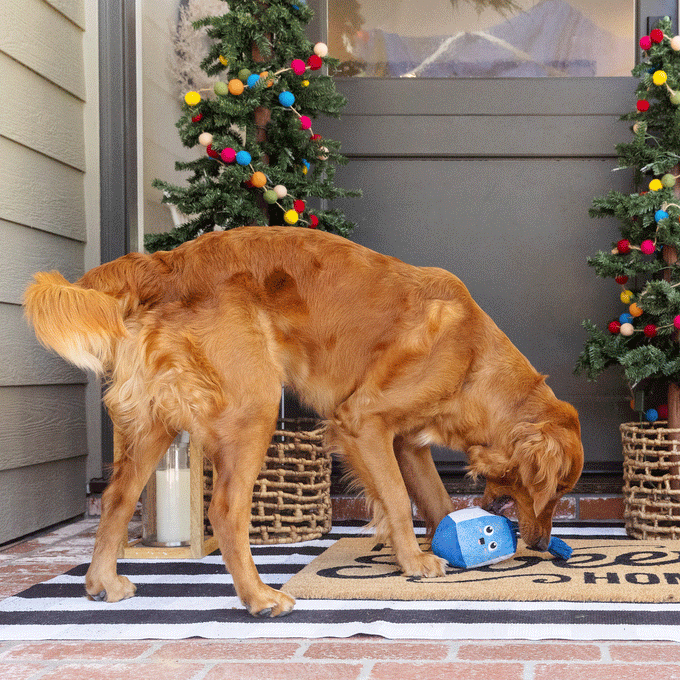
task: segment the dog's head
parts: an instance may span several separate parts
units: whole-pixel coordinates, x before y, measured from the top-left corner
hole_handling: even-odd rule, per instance
[[[547,550],[551,535],[553,514],[558,501],[573,488],[580,476],[583,465],[583,453],[578,416],[575,409],[565,402],[558,402],[550,411],[548,419],[537,422],[520,422],[509,431],[508,450],[504,455],[494,455],[487,449],[487,456],[480,452],[481,447],[476,447],[478,456],[471,456],[472,470],[476,473],[485,475],[487,482],[483,503],[487,509],[498,510],[499,500],[508,495],[514,500],[522,539],[531,548],[543,551]]]

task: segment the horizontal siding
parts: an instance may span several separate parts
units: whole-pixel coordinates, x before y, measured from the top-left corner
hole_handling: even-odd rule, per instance
[[[473,157],[616,157],[615,145],[628,135],[629,124],[618,120],[618,116],[606,115],[592,116],[585,121],[583,116],[505,116],[491,115],[478,117],[429,115],[425,116],[395,115],[344,115],[342,120],[326,119],[314,125],[323,136],[341,141],[343,153],[349,156],[372,157],[424,156]]]
[[[83,176],[82,172],[53,160],[42,154],[0,136],[0,213],[0,218],[81,241],[85,240],[85,213]]]
[[[85,457],[50,462],[43,465],[0,471],[0,543],[5,542],[63,521],[82,515],[85,507]]]
[[[67,384],[82,384],[86,382],[86,374],[69,364],[56,355],[43,348],[36,340],[32,330],[25,321],[22,306],[0,304],[0,347],[2,347],[2,354],[10,360],[0,362],[0,387],[16,385],[29,386],[37,383],[54,385]]]
[[[70,281],[75,281],[83,275],[84,247],[83,242],[70,239],[36,229],[27,228],[18,224],[0,220],[0,233],[3,245],[0,249],[0,302],[6,303],[21,304],[24,291],[31,280],[34,273],[42,271],[58,270]]]
[[[82,29],[85,29],[85,19],[84,4],[85,0],[46,0],[47,3]]]
[[[0,387],[0,470],[22,467],[82,456],[87,454],[85,423],[85,387],[81,385],[58,385],[54,386],[34,386]]]
[[[0,128],[4,136],[23,145],[37,150],[55,159],[84,171],[85,167],[85,157],[83,145],[83,102],[6,55],[0,53],[0,71],[3,75],[3,89],[7,92],[11,92],[13,98],[21,103],[21,115],[17,115],[17,108],[10,106],[0,107]]]
[[[84,76],[82,40],[82,30],[68,18],[42,0],[23,0],[19,2],[0,2],[0,51],[11,57],[60,87],[83,100],[86,94]]]

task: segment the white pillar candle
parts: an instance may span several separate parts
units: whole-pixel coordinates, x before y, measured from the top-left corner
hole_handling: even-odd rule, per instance
[[[157,542],[169,544],[191,541],[190,508],[190,470],[186,468],[171,468],[156,471],[156,504]]]

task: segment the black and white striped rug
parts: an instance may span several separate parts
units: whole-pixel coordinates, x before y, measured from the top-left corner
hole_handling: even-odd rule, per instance
[[[84,576],[88,565],[82,565],[61,576],[0,602],[0,640],[76,639],[81,640],[178,639],[196,637],[218,639],[347,637],[358,634],[371,634],[393,639],[556,639],[667,640],[680,641],[680,602],[659,604],[555,602],[468,601],[298,600],[294,611],[286,618],[261,620],[248,615],[235,596],[233,584],[218,555],[196,560],[119,560],[119,572],[129,576],[139,588],[134,598],[113,604],[89,601],[84,595]],[[339,538],[364,533],[360,527],[340,525],[322,539],[297,544],[252,547],[255,560],[264,582],[278,588]],[[591,536],[611,537],[625,535],[621,527],[555,528],[563,539]]]

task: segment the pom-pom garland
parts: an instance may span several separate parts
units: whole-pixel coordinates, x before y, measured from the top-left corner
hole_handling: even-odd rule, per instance
[[[302,59],[292,59],[289,69],[283,69],[272,75],[268,72],[254,73],[245,68],[239,70],[237,76],[226,81],[216,81],[208,91],[219,97],[226,96],[242,96],[247,89],[252,89],[264,85],[271,88],[284,71],[292,71],[295,75],[302,76],[309,70],[319,70],[323,65],[323,57],[328,56],[328,46],[324,43],[317,43],[314,47],[313,53],[306,62]],[[251,166],[252,155],[244,149],[237,151],[229,146],[220,151],[213,148],[213,135],[208,131],[202,131],[198,138],[199,143],[206,147],[207,154],[212,158],[227,164],[235,163],[244,167]],[[279,184],[271,188],[267,187],[268,180],[265,173],[254,168],[250,178],[244,181],[246,186],[263,190],[263,200],[272,205],[287,197],[288,192],[285,186]],[[322,139],[321,135],[312,133],[312,121],[310,117],[299,113],[293,106],[296,100],[295,95],[289,90],[283,90],[277,97],[280,105],[292,111],[300,120],[300,129],[310,131],[310,141],[316,142]],[[284,221],[288,224],[297,224],[306,208],[305,202],[299,199],[294,202],[294,209],[284,210]],[[199,91],[190,91],[185,94],[184,99],[187,106],[195,107],[203,100]],[[308,215],[308,226],[315,228],[320,224],[317,215]],[[305,159],[301,159],[302,174],[307,174],[312,165]],[[327,147],[320,147],[319,160],[326,160],[328,151]],[[203,118],[203,113],[192,116],[192,123],[199,123]],[[228,66],[228,60],[221,55],[218,59],[222,66]],[[310,81],[306,79],[300,82],[301,87],[309,87]]]

